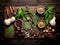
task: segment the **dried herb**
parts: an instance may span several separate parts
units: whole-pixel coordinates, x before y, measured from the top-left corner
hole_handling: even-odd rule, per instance
[[[25,6],[27,7],[27,11],[30,15],[31,20],[33,24],[32,25],[33,27],[37,25],[38,19],[38,18],[35,13],[31,11],[29,6]]]
[[[9,37],[14,37],[14,27],[15,26],[11,25],[8,27],[7,28],[5,32],[5,34]]]
[[[23,28],[27,31],[29,31],[31,28],[31,23],[29,22],[25,22],[23,26]]]

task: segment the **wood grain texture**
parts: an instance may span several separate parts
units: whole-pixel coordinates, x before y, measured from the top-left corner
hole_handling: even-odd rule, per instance
[[[38,39],[38,40],[35,40],[33,39],[33,40],[25,40],[23,39],[23,40],[20,39],[20,40],[19,39],[8,39],[9,40],[1,39],[1,42],[2,44],[6,44],[7,45],[8,44],[8,45],[18,45],[19,43],[20,45],[26,45],[26,44],[29,45],[30,44],[30,45],[32,44],[32,45],[49,45],[50,44],[50,45],[58,44],[56,42],[60,43],[60,42],[57,41],[55,40],[51,40],[49,39],[49,40],[47,39],[47,40],[42,40],[40,39],[40,40]],[[0,20],[1,22],[0,22],[0,37],[3,38],[3,35],[2,34],[3,34],[3,27],[5,26],[3,24],[4,7],[9,6],[9,5],[14,5],[14,6],[21,6],[21,5],[26,5],[26,3],[25,2],[23,3],[23,1],[21,2],[21,0],[19,1],[19,0],[17,0],[15,1],[15,0],[12,1],[11,0],[0,0]],[[31,5],[39,5],[42,4],[42,5],[55,5],[56,6],[56,10],[55,11],[56,11],[56,16],[57,16],[57,18],[58,18],[57,20],[58,20],[59,23],[59,20],[58,19],[60,19],[60,0],[47,0],[45,2],[43,0],[36,0],[36,2],[34,4],[31,4]],[[56,32],[58,34],[59,31],[59,34],[60,34],[60,29],[59,28],[60,28],[60,26],[57,27],[59,30],[57,30],[57,32]],[[57,35],[57,37],[56,38],[60,38],[59,36],[60,36],[60,35]],[[11,2],[13,2],[11,3]],[[25,3],[25,4],[24,3]],[[30,5],[30,4],[29,5]],[[59,18],[58,17],[59,17]],[[59,24],[58,24],[59,25]]]

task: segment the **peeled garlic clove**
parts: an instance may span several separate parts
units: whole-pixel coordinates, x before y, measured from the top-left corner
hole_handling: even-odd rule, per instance
[[[12,17],[11,20],[11,22],[14,22],[15,21],[15,17]]]
[[[4,22],[6,25],[10,25],[11,22],[7,19],[5,19]]]

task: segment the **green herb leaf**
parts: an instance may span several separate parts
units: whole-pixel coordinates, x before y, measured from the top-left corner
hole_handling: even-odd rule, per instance
[[[48,25],[50,21],[51,20],[54,13],[54,6],[46,6],[46,10],[44,14],[45,20],[45,24]]]
[[[14,27],[15,26],[11,25],[8,27],[7,28],[5,32],[5,36],[6,35],[9,37],[14,37]]]
[[[29,22],[25,22],[23,26],[23,27],[26,31],[30,31],[28,30],[31,29],[31,23]]]
[[[25,22],[27,20],[26,13],[23,9],[24,8],[19,8],[17,13],[15,17],[17,19],[21,17],[22,17],[22,18]]]
[[[38,20],[38,18],[35,13],[30,10],[29,6],[25,6],[27,7],[27,11],[30,15],[30,17],[32,20],[33,24],[32,25],[34,24],[36,27]]]

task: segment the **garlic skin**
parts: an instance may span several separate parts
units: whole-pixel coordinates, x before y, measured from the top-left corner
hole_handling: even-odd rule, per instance
[[[9,21],[11,20],[5,19],[4,22],[6,25],[10,25],[11,22]]]
[[[11,22],[14,22],[15,21],[15,17],[12,17],[11,20]]]
[[[12,19],[8,18],[10,19],[6,19],[11,22],[12,22]]]
[[[56,24],[55,19],[56,21],[56,17],[52,17],[54,18],[50,21],[50,25],[53,26],[57,25]]]

